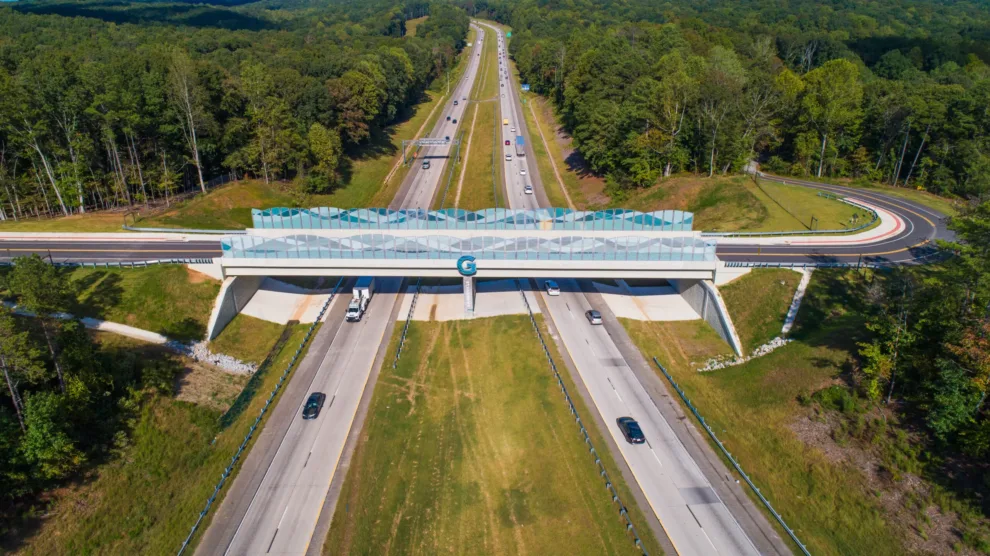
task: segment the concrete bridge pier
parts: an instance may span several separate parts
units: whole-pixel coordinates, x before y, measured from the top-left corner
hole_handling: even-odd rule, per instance
[[[475,307],[476,287],[474,276],[463,276],[464,307],[466,315],[473,315]]]

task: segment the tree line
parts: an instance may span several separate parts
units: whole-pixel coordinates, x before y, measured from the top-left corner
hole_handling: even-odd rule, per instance
[[[49,487],[70,476],[88,463],[126,446],[128,423],[136,417],[142,398],[152,393],[172,393],[178,365],[167,360],[144,362],[139,352],[104,349],[95,343],[78,320],[54,318],[55,313],[70,311],[73,305],[72,287],[65,273],[35,255],[15,260],[13,268],[0,275],[0,294],[16,300],[20,308],[35,314],[39,318],[17,315],[0,303],[0,475],[0,515],[5,514],[9,505],[24,496]]]
[[[295,10],[250,8],[237,12],[265,20],[266,30],[221,29],[225,20],[193,26],[170,26],[165,22],[117,25],[91,17],[64,17],[48,4],[46,15],[30,13],[31,6],[0,8],[0,181],[0,220],[45,212],[60,215],[146,203],[192,187],[204,190],[210,177],[232,171],[271,180],[297,177],[309,191],[326,192],[341,184],[349,158],[358,156],[415,102],[434,79],[450,69],[467,36],[467,14],[447,4],[435,4],[415,37],[404,37],[404,7],[375,3],[355,3]],[[76,11],[102,3],[72,5]],[[145,6],[136,4],[118,10],[142,10]]]
[[[466,11],[496,18],[514,28],[510,51],[525,82],[552,101],[577,149],[593,171],[606,175],[614,188],[649,186],[677,171],[710,175],[739,171],[752,159],[774,172],[817,177],[849,177],[900,186],[921,187],[940,194],[985,199],[990,191],[990,66],[990,38],[986,33],[990,12],[970,3],[933,4],[907,0],[871,5],[801,1],[782,6],[753,2],[583,2],[545,3],[530,0],[463,2]]]

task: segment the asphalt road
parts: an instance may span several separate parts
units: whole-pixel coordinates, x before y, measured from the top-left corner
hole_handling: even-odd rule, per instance
[[[317,527],[333,516],[322,516],[323,511],[332,513],[334,504],[326,502],[332,483],[344,479],[337,474],[339,461],[348,459],[345,448],[351,429],[363,427],[363,413],[357,411],[364,393],[370,393],[369,381],[379,351],[389,340],[385,337],[402,283],[401,279],[378,278],[368,311],[360,322],[339,324],[328,348],[317,341],[299,368],[319,363],[308,388],[295,387],[293,397],[285,396],[276,408],[290,407],[293,411],[281,410],[281,421],[270,420],[264,428],[278,433],[260,449],[252,449],[244,463],[244,472],[238,475],[197,550],[197,554],[270,554],[301,555],[321,552],[326,527]],[[400,189],[403,200],[398,203],[399,208],[428,208],[440,185],[442,163],[423,170],[421,164],[413,167]],[[324,392],[328,398],[318,418],[307,421],[299,417],[308,392]],[[453,99],[467,95],[478,69],[478,56],[472,56],[465,74],[467,78],[455,86]],[[444,117],[438,121],[431,136],[454,134],[453,116],[449,124]],[[420,153],[435,160],[446,155],[445,147],[433,147]],[[480,51],[483,33],[479,32],[474,51]],[[445,108],[449,114],[455,109],[449,100]],[[349,296],[346,290],[340,302],[343,306]],[[305,374],[290,382],[307,379]]]
[[[614,441],[675,551],[681,554],[760,554],[758,550],[728,510],[639,381],[604,327],[590,325],[583,314],[592,306],[574,280],[560,280],[561,296],[546,296],[543,281],[538,281],[544,302],[562,343]],[[507,158],[503,156],[506,196],[511,209],[531,209],[548,206],[535,162],[530,169],[530,156]],[[615,420],[630,415],[642,424],[648,444],[633,446],[625,441]],[[518,121],[517,130],[525,130],[525,121],[513,87],[505,72],[501,74],[508,90],[501,103],[502,114],[511,114],[510,122]],[[504,36],[498,31],[497,36],[504,56]],[[524,193],[524,185],[533,184],[533,194]],[[503,149],[514,149],[514,140],[507,147],[503,139]]]
[[[721,260],[771,263],[849,262],[890,263],[910,263],[923,260],[932,254],[932,240],[951,239],[954,235],[946,229],[944,215],[920,204],[872,190],[830,185],[803,180],[765,176],[763,178],[836,193],[881,207],[899,216],[905,225],[896,233],[875,242],[854,244],[816,243],[806,235],[793,245],[719,244],[716,252]],[[71,239],[42,235],[32,238],[5,236],[0,231],[0,261],[35,252],[56,262],[76,261],[93,262],[141,261],[163,259],[209,258],[221,256],[219,242],[213,239],[182,241],[149,241],[136,235],[137,240],[88,238],[83,234]],[[502,126],[502,155],[507,187],[505,193],[511,207],[535,208],[549,205],[538,174],[530,173],[524,158],[515,156],[515,135],[521,133],[526,138],[527,150],[531,144],[518,103],[514,102],[515,86],[510,86],[500,101],[500,110],[511,125]],[[397,195],[392,208],[407,206],[428,207],[438,188],[429,185],[438,181],[443,171],[443,163],[433,163],[428,171],[421,168],[422,157],[412,170]],[[432,160],[443,160],[451,146],[429,148],[424,155]],[[433,135],[453,133],[444,117]],[[534,194],[528,196],[522,191],[525,184],[533,185]],[[460,117],[462,107],[450,107]],[[512,161],[505,161],[504,154],[512,154]],[[471,85],[462,81],[461,88]],[[470,71],[478,71],[476,63]]]

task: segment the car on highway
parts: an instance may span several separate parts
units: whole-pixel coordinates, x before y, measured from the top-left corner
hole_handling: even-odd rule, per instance
[[[512,155],[507,153],[505,156],[505,161],[511,161],[512,159]]]
[[[621,432],[629,444],[641,444],[645,443],[645,437],[637,421],[630,417],[621,417],[616,420]]]
[[[451,121],[451,116],[448,115],[446,118],[446,121]]]
[[[453,124],[456,124],[457,123],[457,119],[455,117],[452,121]]]
[[[545,283],[545,287],[546,291],[549,296],[560,296],[560,289],[558,284],[553,280],[547,280]]]
[[[449,136],[445,136],[445,141],[450,141],[450,136],[448,135]]]
[[[591,325],[599,325],[603,324],[602,317],[600,312],[592,309],[593,310],[586,311],[585,315]]]
[[[516,128],[515,127],[511,127],[510,130],[510,132],[514,133],[516,132]]]
[[[528,174],[527,173],[526,169],[523,168],[522,170],[521,168],[519,174],[524,176]]]
[[[317,418],[324,404],[326,397],[325,393],[317,392],[311,393],[304,406],[302,413],[302,418],[305,420],[309,420]]]
[[[453,101],[453,105],[456,106],[458,105],[458,101],[456,99]]]
[[[425,170],[430,168],[430,162],[429,160],[425,160],[422,165],[422,169],[424,169]]]
[[[524,194],[531,195],[534,193],[533,189],[531,185],[526,185],[524,188]]]
[[[504,144],[506,145],[504,146],[510,146],[511,143],[510,140],[505,140]]]

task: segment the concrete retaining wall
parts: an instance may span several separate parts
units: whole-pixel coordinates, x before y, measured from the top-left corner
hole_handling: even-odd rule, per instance
[[[729,344],[737,355],[742,355],[742,346],[726,307],[717,289],[711,281],[705,280],[667,280],[692,308],[717,332],[719,336]]]
[[[265,277],[261,276],[237,276],[224,279],[210,318],[207,333],[207,340],[213,340],[247,304],[258,290]]]

